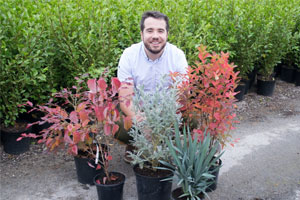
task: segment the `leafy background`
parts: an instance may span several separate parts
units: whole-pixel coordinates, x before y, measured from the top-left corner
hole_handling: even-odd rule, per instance
[[[0,0],[0,84],[1,88],[0,97],[0,119],[7,125],[13,123],[20,114],[25,111],[24,107],[17,107],[30,99],[36,103],[42,103],[51,97],[52,93],[65,87],[71,87],[74,83],[74,77],[87,72],[93,77],[98,77],[108,67],[107,76],[111,77],[116,75],[117,64],[123,50],[132,44],[140,41],[139,21],[143,12],[147,10],[158,10],[169,16],[170,23],[169,41],[185,51],[190,66],[197,58],[197,47],[201,44],[207,45],[209,50],[218,52],[222,51],[230,53],[230,60],[236,64],[243,78],[258,65],[260,72],[268,76],[287,53],[292,52],[292,57],[299,54],[299,36],[300,0],[226,0],[212,0],[208,1],[200,0],[158,0],[154,1],[146,0],[40,0]],[[299,67],[299,60],[295,59],[296,63]]]

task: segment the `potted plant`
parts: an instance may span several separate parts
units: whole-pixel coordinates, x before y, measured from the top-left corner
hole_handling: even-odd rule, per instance
[[[221,144],[220,148],[221,148],[228,143],[234,145],[230,138],[231,136],[229,132],[230,130],[234,129],[234,123],[238,123],[235,119],[236,115],[234,114],[236,98],[235,99],[236,92],[234,91],[237,86],[238,79],[238,72],[234,72],[235,66],[228,63],[228,59],[229,55],[222,52],[221,55],[214,53],[211,54],[206,51],[206,47],[200,45],[198,58],[199,57],[200,61],[196,62],[196,65],[189,68],[188,75],[185,80],[179,86],[180,94],[179,101],[182,106],[180,110],[182,114],[184,123],[190,127],[194,139],[203,140],[205,131],[206,129],[210,134],[212,147],[215,143]],[[215,189],[217,185],[213,185],[211,189]],[[173,74],[173,77],[177,77],[179,74]]]
[[[151,93],[146,93],[143,89],[143,87],[139,87],[135,90],[135,94],[133,98],[134,111],[140,115],[144,119],[138,123],[137,119],[133,119],[133,123],[132,128],[129,134],[133,137],[131,143],[135,148],[134,152],[129,152],[129,155],[132,159],[133,169],[135,173],[139,200],[151,200],[156,199],[165,200],[169,200],[171,192],[172,182],[168,181],[160,181],[168,177],[172,177],[173,175],[170,171],[157,169],[160,165],[159,160],[169,161],[170,153],[166,143],[166,139],[174,134],[175,121],[180,124],[181,120],[181,115],[178,111],[181,106],[178,102],[178,91],[176,87],[176,83],[172,83],[169,77],[163,77],[168,81],[162,81],[157,86],[155,92]]]
[[[293,16],[286,12],[285,11],[276,9],[273,5],[267,5],[262,7],[264,14],[257,17],[260,19],[260,29],[261,27],[260,35],[258,35],[258,39],[260,46],[259,50],[260,54],[257,82],[257,93],[261,95],[268,96],[272,96],[274,91],[275,85],[275,76],[274,69],[277,64],[282,60],[284,56],[288,51],[290,42],[292,38],[292,28],[294,28],[294,23]]]
[[[218,143],[211,145],[212,139],[207,131],[204,132],[204,137],[202,141],[198,141],[197,139],[193,139],[191,133],[188,128],[183,129],[183,134],[181,134],[177,125],[175,127],[175,140],[170,137],[166,142],[169,148],[170,153],[172,158],[170,163],[166,163],[164,160],[160,162],[169,168],[162,168],[164,169],[168,169],[172,171],[177,179],[177,184],[179,187],[172,191],[172,200],[183,200],[187,199],[192,200],[196,200],[202,199],[207,196],[207,191],[210,185],[214,184],[213,178],[215,178],[214,173],[220,169],[221,165],[216,165],[216,163],[220,158],[222,156],[223,152],[216,156],[218,149]]]
[[[60,92],[55,94],[56,97],[64,101],[62,104],[54,103],[52,99],[45,105],[39,105],[31,110],[37,110],[41,111],[45,114],[40,121],[31,124],[37,124],[50,123],[51,126],[41,131],[42,135],[30,134],[23,134],[23,137],[28,137],[41,138],[37,141],[46,145],[48,151],[56,151],[61,148],[66,149],[68,153],[74,156],[77,173],[79,182],[86,184],[94,184],[93,179],[98,173],[102,174],[100,179],[95,179],[96,184],[111,184],[121,180],[123,184],[126,178],[122,175],[109,172],[109,162],[112,158],[110,152],[113,136],[119,128],[116,123],[119,119],[119,113],[117,109],[118,101],[116,95],[120,86],[120,81],[116,78],[112,78],[110,87],[102,76],[99,80],[93,79],[88,80],[86,86],[82,79],[76,78],[78,84],[70,89],[64,89]],[[91,173],[86,173],[88,171]]]

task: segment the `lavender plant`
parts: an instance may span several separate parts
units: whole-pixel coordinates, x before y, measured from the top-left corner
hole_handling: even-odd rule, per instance
[[[133,137],[132,144],[136,149],[133,153],[130,153],[130,157],[133,159],[132,164],[138,164],[141,169],[144,167],[150,168],[151,170],[156,171],[156,168],[159,164],[159,160],[169,161],[170,155],[166,141],[170,136],[174,135],[174,129],[175,123],[181,124],[181,113],[178,111],[181,106],[178,102],[178,91],[177,86],[179,81],[169,84],[169,79],[164,77],[157,86],[154,93],[149,93],[144,91],[143,87],[139,87],[135,89],[135,95],[133,99],[134,111],[140,115],[144,119],[140,122],[133,118],[133,128],[129,134]]]

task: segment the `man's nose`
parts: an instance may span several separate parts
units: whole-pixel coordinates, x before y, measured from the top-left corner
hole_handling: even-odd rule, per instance
[[[154,38],[158,38],[159,35],[157,31],[154,31],[152,37]]]

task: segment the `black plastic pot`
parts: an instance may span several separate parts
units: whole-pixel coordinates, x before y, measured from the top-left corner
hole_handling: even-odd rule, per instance
[[[206,190],[206,192],[210,192],[216,190],[217,186],[217,184],[219,173],[219,171],[220,167],[219,169],[215,171],[213,170],[215,170],[216,167],[212,166],[210,169],[210,171],[214,171],[213,173],[211,174],[215,176],[212,180],[213,182],[213,184],[209,186]],[[222,165],[222,161],[220,158],[218,161],[218,165],[220,166]]]
[[[282,66],[280,75],[280,79],[284,81],[289,83],[293,83],[294,81],[294,77],[295,73],[294,72],[294,68],[289,68],[285,66]]]
[[[244,95],[246,95],[250,89],[250,79],[242,79],[242,81],[245,85],[245,90]]]
[[[24,128],[23,128],[19,130],[13,131],[10,129],[5,128],[1,128],[1,140],[3,144],[4,148],[4,151],[9,154],[18,155],[27,151],[30,149],[30,138],[24,138],[18,142],[17,139],[22,136],[20,135],[23,133],[30,133],[32,129],[29,127],[28,129]],[[27,122],[23,121],[17,121],[15,126],[17,126],[18,123],[26,123],[27,125]],[[25,128],[27,126],[26,124]]]
[[[294,71],[296,72],[295,75],[295,84],[296,86],[300,86],[300,69]]]
[[[171,200],[186,200],[187,198],[188,197],[184,198],[179,198],[179,195],[180,197],[183,193],[181,188],[179,188],[181,187],[177,188],[172,191]],[[202,200],[205,198],[204,193],[203,195],[202,193],[197,196]]]
[[[242,82],[241,81],[237,87],[236,86],[235,92],[239,92],[235,95],[235,97],[238,101],[242,101],[244,98],[244,96],[246,88],[246,84]]]
[[[257,80],[257,94],[265,96],[272,96],[274,91],[275,85],[275,80],[270,81],[266,81],[258,79]]]
[[[119,182],[115,184],[99,184],[95,181],[99,179],[102,180],[103,174],[98,174],[98,175],[94,177],[94,183],[96,186],[98,196],[98,200],[122,200],[123,196],[123,191],[125,180],[125,175],[122,174],[117,172],[110,172],[110,174],[113,174],[120,178],[120,182]]]
[[[103,173],[103,169],[96,170],[96,167],[95,162],[93,159],[78,157],[80,156],[75,156],[74,158],[76,169],[78,181],[83,184],[88,184],[93,185],[94,183],[94,177],[98,174],[99,174]],[[91,164],[93,167],[94,165],[94,168],[90,166]],[[90,165],[89,165],[88,163],[90,163]]]
[[[136,165],[135,165],[133,169],[135,173],[136,179],[137,190],[138,196],[138,200],[169,200],[171,195],[172,183],[171,181],[162,181],[162,180],[173,176],[173,174],[169,175],[165,177],[150,177],[139,174],[136,169],[140,166]]]

